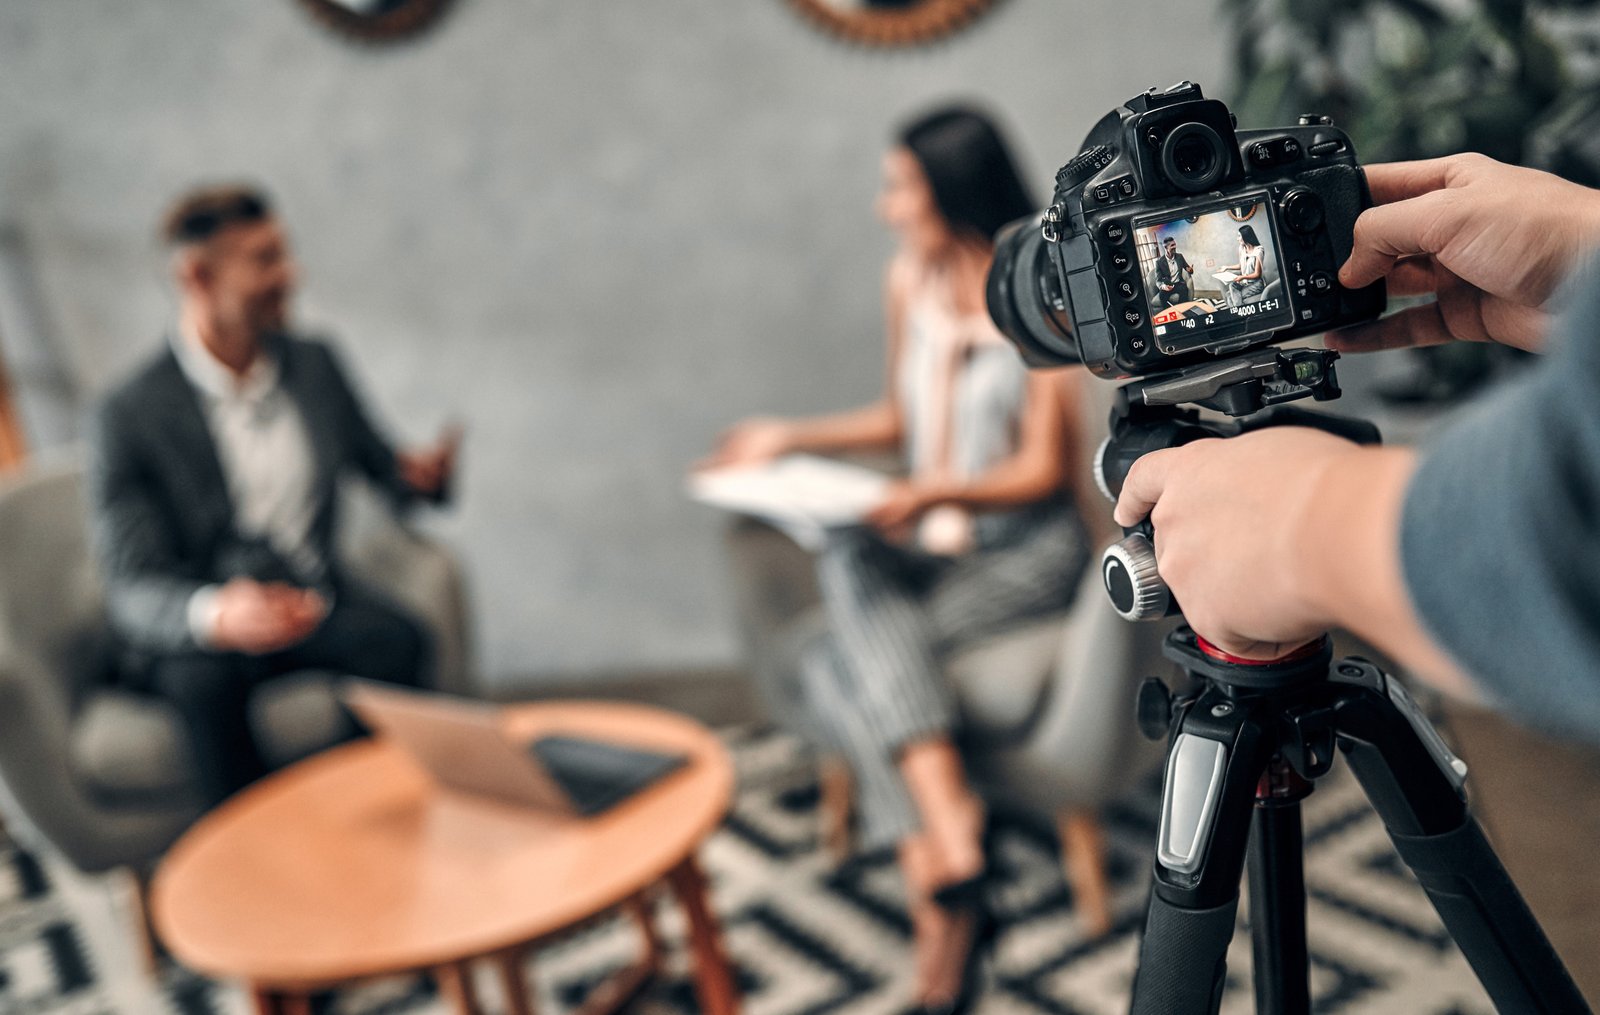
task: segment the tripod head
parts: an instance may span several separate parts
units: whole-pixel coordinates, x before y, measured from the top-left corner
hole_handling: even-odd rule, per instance
[[[1283,404],[1307,398],[1326,402],[1341,396],[1333,363],[1340,354],[1327,349],[1267,349],[1232,359],[1129,382],[1119,390],[1110,416],[1110,433],[1097,452],[1093,473],[1103,493],[1115,502],[1132,465],[1144,454],[1206,438],[1225,438],[1268,427],[1286,425],[1312,427],[1363,444],[1379,443],[1378,429],[1370,422]],[[1125,538],[1107,549],[1102,557],[1102,579],[1116,609],[1127,620],[1154,620],[1182,612],[1156,569],[1153,528],[1146,519],[1125,531]],[[1202,415],[1200,408],[1224,415],[1224,419]]]

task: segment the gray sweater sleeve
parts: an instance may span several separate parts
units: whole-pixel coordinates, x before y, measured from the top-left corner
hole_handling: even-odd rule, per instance
[[[1600,742],[1600,271],[1590,267],[1575,277],[1567,292],[1567,308],[1551,328],[1551,352],[1542,362],[1441,434],[1425,452],[1406,495],[1401,532],[1401,555],[1406,584],[1423,625],[1479,687],[1509,713],[1552,733]]]

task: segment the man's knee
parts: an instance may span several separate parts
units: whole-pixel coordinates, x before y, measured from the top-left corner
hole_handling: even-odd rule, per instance
[[[398,611],[374,605],[350,609],[340,621],[344,629],[340,632],[348,667],[355,675],[413,686],[421,686],[431,668],[433,652],[432,638],[421,623]]]

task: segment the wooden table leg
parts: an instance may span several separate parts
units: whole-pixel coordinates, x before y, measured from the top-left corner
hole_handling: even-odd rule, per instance
[[[256,1015],[282,1015],[278,995],[260,986],[256,986],[251,989],[252,1008]]]
[[[131,904],[134,910],[134,936],[141,966],[147,977],[157,978],[161,970],[161,947],[150,915],[149,900],[150,883],[147,874],[129,868],[128,874],[131,885]]]
[[[447,1009],[459,1015],[480,1015],[481,1010],[478,1004],[472,980],[470,963],[463,961],[436,967],[434,974],[442,997],[446,1003]]]
[[[253,1009],[256,1015],[310,1015],[311,1009],[309,997],[302,993],[276,991],[256,984],[251,989]]]
[[[640,929],[644,945],[640,966],[652,975],[658,972],[664,952],[663,946],[653,920],[652,903],[646,896],[638,896],[626,903],[624,907]]]
[[[651,907],[644,895],[626,901],[622,906],[640,927],[643,939],[643,948],[639,959],[620,970],[592,989],[579,1008],[572,1015],[615,1015],[637,997],[658,973],[664,951],[653,921]]]
[[[688,918],[697,997],[703,1015],[736,1015],[740,1002],[735,982],[720,941],[720,928],[707,896],[707,882],[695,856],[691,854],[667,875],[667,880]]]
[[[534,1008],[527,973],[524,967],[522,949],[511,949],[497,955],[494,961],[504,995],[507,1015],[534,1015]]]
[[[311,1015],[311,1006],[309,996],[302,994],[291,994],[279,994],[280,1012],[284,1015]]]

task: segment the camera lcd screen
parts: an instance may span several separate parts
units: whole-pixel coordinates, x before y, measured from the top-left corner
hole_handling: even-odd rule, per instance
[[[1284,326],[1292,318],[1284,295],[1276,238],[1265,194],[1220,208],[1162,222],[1137,224],[1134,231],[1140,266],[1148,298],[1150,323],[1159,347],[1188,347],[1227,336]]]

